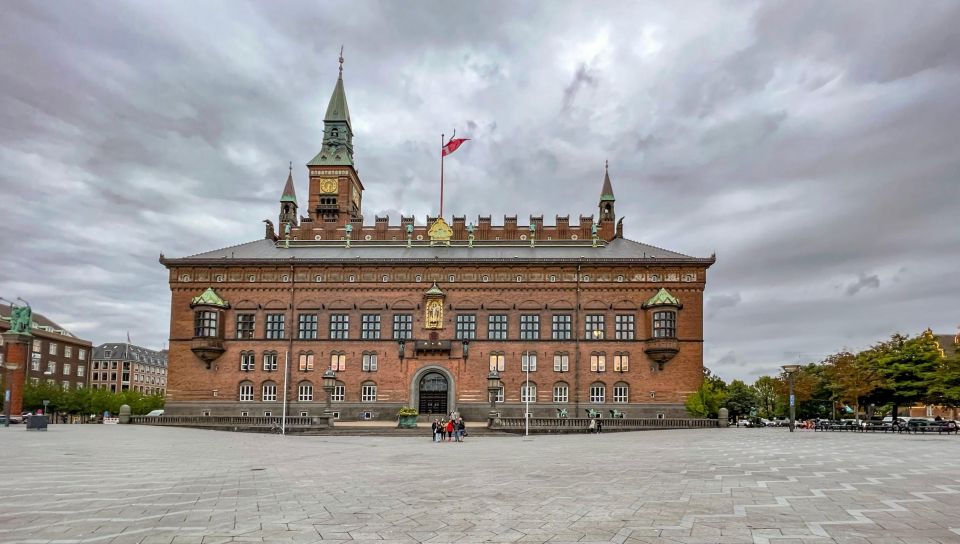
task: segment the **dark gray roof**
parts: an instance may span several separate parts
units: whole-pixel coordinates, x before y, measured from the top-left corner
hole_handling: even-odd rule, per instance
[[[377,241],[355,241],[348,249],[343,241],[293,241],[288,249],[269,238],[177,259],[162,258],[160,262],[181,264],[200,261],[249,260],[255,261],[296,259],[300,261],[345,261],[354,262],[368,260],[385,261],[523,261],[527,260],[546,261],[562,260],[611,261],[637,260],[712,263],[714,258],[696,258],[646,244],[620,238],[598,247],[591,247],[590,242],[541,241],[534,247],[523,241],[476,242],[472,248],[460,241],[451,246],[430,246],[428,241],[418,241],[408,248],[405,242]]]
[[[167,367],[168,354],[167,350],[159,351],[146,348],[132,344],[122,343],[104,343],[94,348],[93,353],[93,359],[101,359],[127,361],[133,361],[146,364],[152,364]]]
[[[40,330],[67,337],[76,338],[73,334],[65,329],[42,314],[35,312],[32,313],[32,319],[34,330]],[[3,329],[9,329],[9,323],[11,310],[11,306],[6,304],[0,304],[0,321],[5,322]]]

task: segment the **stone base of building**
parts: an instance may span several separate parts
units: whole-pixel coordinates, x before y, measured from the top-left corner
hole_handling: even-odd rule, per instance
[[[684,405],[672,403],[604,404],[568,404],[530,404],[531,417],[540,418],[557,417],[559,409],[566,409],[569,418],[585,418],[588,410],[598,410],[603,418],[611,418],[611,410],[617,410],[629,418],[689,418]],[[282,402],[192,401],[167,401],[164,408],[166,416],[269,416],[276,417],[283,414]],[[330,407],[336,421],[395,421],[402,403],[380,403],[374,404],[352,403],[335,403]],[[489,403],[463,403],[452,407],[451,413],[457,413],[467,421],[486,421],[491,410]],[[306,417],[322,415],[325,409],[325,402],[290,402],[287,406],[287,415],[293,417],[301,416]],[[519,403],[497,403],[494,409],[502,417],[523,417],[525,406]],[[429,421],[435,418],[447,417],[451,414],[422,414],[418,417],[418,421]]]

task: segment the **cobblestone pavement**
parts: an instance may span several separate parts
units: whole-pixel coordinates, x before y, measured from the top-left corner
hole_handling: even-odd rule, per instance
[[[203,544],[223,542],[361,542],[385,544],[426,542],[613,543],[683,542],[688,543],[960,543],[960,437],[788,432],[784,429],[745,429],[638,432],[596,435],[539,436],[529,441],[516,437],[473,437],[460,444],[433,444],[428,437],[290,437],[137,426],[59,425],[45,433],[25,431],[22,426],[0,429],[0,457],[5,465],[0,488],[0,542]]]

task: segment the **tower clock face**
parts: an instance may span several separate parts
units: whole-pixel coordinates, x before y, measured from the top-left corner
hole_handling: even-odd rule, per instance
[[[336,193],[338,186],[337,180],[332,178],[322,178],[320,182],[319,188],[321,193],[329,194],[330,193]]]

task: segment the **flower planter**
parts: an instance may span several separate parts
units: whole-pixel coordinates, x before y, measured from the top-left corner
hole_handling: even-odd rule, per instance
[[[417,428],[417,416],[398,416],[398,428]]]

